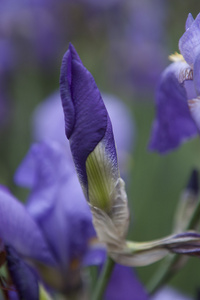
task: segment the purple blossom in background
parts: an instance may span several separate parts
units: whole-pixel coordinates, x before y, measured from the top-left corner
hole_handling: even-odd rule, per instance
[[[200,109],[200,100],[199,102],[200,91],[199,87],[200,77],[199,59],[200,51],[200,29],[199,25],[200,19],[200,14],[194,19],[190,13],[186,22],[186,31],[180,39],[179,42],[179,48],[182,55],[176,54],[171,56],[171,58],[174,62],[163,72],[157,89],[156,98],[156,118],[153,124],[149,148],[152,150],[164,153],[177,147],[190,138],[194,137],[200,129],[199,113]]]
[[[1,195],[0,200],[1,201],[0,205],[1,209],[0,214],[0,220],[1,224],[0,229],[0,237],[6,246],[11,246],[22,256],[26,258],[30,258],[38,260],[43,262],[52,264],[54,261],[50,253],[46,243],[43,238],[43,236],[38,226],[34,220],[30,217],[25,208],[12,194],[3,187],[1,187],[0,192]],[[29,238],[31,235],[31,239]]]
[[[105,293],[104,300],[123,300],[121,299],[128,300],[145,300],[149,299],[146,292],[144,288],[135,275],[131,269],[131,268],[116,264],[110,279],[107,289]]]
[[[150,2],[146,0],[140,1],[125,1],[121,2],[119,7],[113,15],[111,19],[112,24],[110,24],[109,33],[110,42],[111,60],[113,63],[111,71],[113,71],[112,76],[119,85],[122,84],[132,90],[133,89],[141,93],[152,91],[155,87],[156,83],[163,68],[166,60],[165,56],[166,48],[164,44],[164,36],[166,36],[165,27],[165,22],[167,14],[167,2],[164,0],[154,0]]]
[[[61,282],[54,283],[53,276],[49,285],[64,292],[68,290],[76,290],[81,279],[81,275],[80,271],[81,265],[85,266],[90,265],[102,265],[105,258],[105,249],[94,243],[96,236],[92,223],[91,214],[83,194],[75,172],[71,165],[68,164],[68,159],[65,154],[65,150],[59,143],[53,142],[44,142],[39,144],[35,144],[31,149],[18,169],[14,180],[19,184],[30,188],[30,195],[26,206],[27,210],[36,222],[44,235],[49,247],[57,262],[57,268],[62,276],[57,276]],[[114,271],[106,293],[105,299],[116,300],[116,294],[119,298],[126,293],[127,300],[135,299],[133,300],[147,299],[146,293],[143,287],[130,268],[117,265]],[[134,295],[134,290],[137,290],[137,295]],[[90,245],[90,240],[93,241]]]
[[[5,187],[1,186],[0,189],[0,239],[2,240],[5,247],[7,264],[12,280],[21,298],[25,299],[36,300],[39,292],[36,275],[22,259],[37,262],[48,265],[50,267],[55,266],[55,261],[49,249],[45,239],[37,224],[31,217],[25,208]],[[13,293],[13,298],[17,294]]]
[[[30,187],[30,195],[26,207],[30,214],[37,223],[44,235],[57,262],[57,268],[60,273],[59,289],[63,290],[73,288],[74,278],[80,279],[79,275],[81,260],[86,252],[90,240],[96,236],[92,223],[91,214],[88,206],[84,199],[84,197],[72,164],[69,164],[69,161],[65,154],[65,149],[55,142],[38,144],[33,146],[18,169],[14,179],[19,185]],[[76,260],[76,268],[73,267]],[[74,283],[79,284],[79,281]]]
[[[95,8],[96,7],[98,9],[106,9],[106,10],[116,5],[121,1],[119,0],[101,0],[103,1],[99,0],[73,0],[75,1],[71,0],[67,0],[70,2],[75,2],[84,4]]]
[[[20,0],[16,2],[12,0],[1,1],[0,6],[0,34],[12,44],[14,54],[17,59],[17,65],[24,62],[27,63],[27,60],[37,60],[44,65],[52,60],[62,46],[62,43],[60,35],[63,29],[59,28],[60,24],[57,17],[58,9],[57,11],[53,1],[49,0],[35,1],[28,1]],[[30,50],[26,51],[26,61],[20,53],[24,53],[28,46],[30,46]],[[58,7],[60,7],[62,1],[57,1]]]
[[[178,300],[191,300],[191,298],[186,296],[187,295],[184,295],[174,289],[173,289],[169,287],[166,287],[162,289],[157,292],[156,293],[156,294],[151,297],[150,300],[173,300],[171,299]]]

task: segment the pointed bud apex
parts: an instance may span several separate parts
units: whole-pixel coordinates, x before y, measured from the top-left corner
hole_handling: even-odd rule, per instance
[[[195,169],[194,169],[191,174],[189,179],[188,182],[186,189],[187,190],[196,195],[198,195],[199,191],[199,175],[197,170]]]

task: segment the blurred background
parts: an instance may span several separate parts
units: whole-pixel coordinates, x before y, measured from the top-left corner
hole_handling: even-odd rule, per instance
[[[59,89],[59,77],[62,58],[70,41],[74,45],[84,64],[93,75],[100,90],[118,97],[126,104],[134,120],[135,128],[135,138],[133,142],[133,151],[130,157],[129,170],[130,174],[127,180],[127,188],[132,218],[129,238],[142,241],[158,238],[171,233],[174,213],[178,200],[190,174],[191,169],[195,167],[200,168],[200,145],[199,138],[189,141],[175,151],[164,156],[148,151],[148,143],[155,112],[154,107],[154,96],[158,78],[163,69],[168,65],[168,55],[178,50],[178,40],[184,32],[187,15],[190,11],[195,19],[200,10],[199,0],[182,1],[152,0],[70,0],[0,0],[0,7],[0,157],[0,183],[8,186],[20,200],[25,201],[28,192],[16,186],[13,181],[14,172],[27,152],[33,140],[32,116],[37,105]],[[192,296],[200,286],[200,261],[196,258],[190,258],[189,262],[169,283]],[[146,283],[157,267],[158,263],[152,266],[136,269],[142,281]]]

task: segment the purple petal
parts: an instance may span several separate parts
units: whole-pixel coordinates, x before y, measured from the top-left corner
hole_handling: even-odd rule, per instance
[[[91,213],[87,203],[84,198],[84,196],[76,174],[66,181],[61,182],[56,196],[56,205],[45,217],[40,220],[40,226],[43,232],[61,265],[67,268],[70,261],[74,259],[82,260],[83,257],[88,247],[89,241],[91,238],[96,236],[92,221]]]
[[[198,14],[196,18],[193,22],[180,39],[179,42],[179,48],[181,53],[188,64],[192,66],[196,58],[196,57],[200,52],[200,14]]]
[[[198,131],[200,131],[200,97],[195,98],[190,100],[188,100],[188,103],[191,115],[197,127]]]
[[[24,299],[37,300],[39,299],[39,288],[37,278],[35,273],[29,268],[17,254],[12,247],[6,247],[7,257],[7,263],[10,275],[19,295],[20,299]]]
[[[5,189],[0,188],[0,236],[3,241],[5,245],[11,246],[20,254],[26,257],[42,261],[42,262],[50,264],[54,264],[54,261],[50,253],[46,243],[42,234],[36,223],[34,221],[30,216],[23,205],[9,193],[4,190]]]
[[[144,288],[133,272],[131,268],[123,266],[116,264],[115,266],[109,282],[105,293],[104,300],[119,300],[123,299],[130,300],[147,300],[148,298],[147,294]]]
[[[192,299],[169,287],[165,287],[167,288],[163,288],[157,292],[156,293],[156,294],[151,297],[150,300],[170,300],[174,299],[179,300],[192,300]]]
[[[64,56],[61,71],[60,83],[61,95],[65,118],[65,122],[66,134],[70,142],[71,149],[76,168],[81,182],[85,186],[87,186],[87,179],[85,163],[88,156],[102,139],[106,136],[105,144],[107,150],[110,151],[110,155],[116,162],[116,153],[111,123],[104,104],[99,91],[93,78],[87,69],[83,66],[77,53],[72,45],[70,45],[68,50]]]
[[[197,97],[197,94],[195,89],[194,82],[193,80],[185,80],[183,83],[183,85],[186,91],[187,97],[187,99],[193,99]]]
[[[194,19],[191,13],[189,13],[186,21],[185,28],[186,30],[191,26],[194,21]]]
[[[164,153],[177,147],[186,140],[193,137],[197,133],[197,129],[193,120],[190,114],[187,102],[186,92],[184,88],[178,81],[176,77],[173,72],[164,72],[157,90],[156,99],[156,118],[153,124],[149,148],[152,150]]]
[[[92,245],[89,247],[87,252],[85,256],[84,257],[82,264],[84,266],[101,265],[105,262],[106,256],[106,250],[105,246],[101,245],[98,244],[98,240],[94,245]]]
[[[54,206],[57,192],[59,188],[60,183],[65,177],[68,178],[71,173],[74,172],[74,167],[68,159],[65,154],[65,149],[58,143],[51,141],[41,143],[33,145],[21,164],[18,168],[15,175],[15,182],[19,185],[32,188],[31,194],[28,200],[28,207],[31,212],[35,217],[40,218],[45,214],[47,214],[49,209],[50,209]]]
[[[196,57],[195,62],[194,60],[193,75],[194,85],[197,95],[200,96],[200,51],[199,53]]]
[[[65,150],[59,143],[53,142],[45,142],[33,146],[19,168],[16,178],[23,184],[22,178],[25,178],[26,173],[31,172],[29,169],[29,158],[32,162],[32,166],[34,171],[34,183],[31,188],[31,192],[28,201],[27,208],[29,212],[37,222],[57,260],[63,266],[68,267],[69,261],[75,258],[81,259],[88,246],[88,242],[90,238],[96,236],[92,223],[91,213],[87,203],[84,198],[84,196],[76,174],[74,168],[68,160],[65,154]]]

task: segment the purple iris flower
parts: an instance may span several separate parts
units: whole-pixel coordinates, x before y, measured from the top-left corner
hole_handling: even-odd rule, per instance
[[[105,248],[99,245],[95,242],[96,234],[92,224],[91,212],[85,200],[73,166],[69,163],[69,159],[66,155],[65,150],[59,143],[47,141],[42,143],[33,145],[29,152],[18,169],[15,176],[15,181],[20,185],[29,187],[31,192],[26,205],[26,209],[36,222],[42,232],[57,263],[56,282],[50,281],[44,277],[50,286],[65,293],[70,290],[76,290],[81,279],[80,271],[82,266],[99,265],[103,264],[105,257]],[[147,299],[146,293],[143,287],[130,268],[116,265],[104,299],[114,300],[119,299],[122,295],[126,295],[127,299],[143,300]],[[134,295],[137,290],[137,296]]]
[[[30,188],[30,195],[27,202],[26,209],[36,222],[46,239],[53,255],[57,263],[57,272],[59,274],[59,281],[55,283],[51,281],[49,284],[61,290],[73,288],[72,283],[75,284],[80,282],[74,282],[74,278],[80,279],[80,270],[81,260],[86,252],[90,239],[97,237],[92,224],[91,214],[88,205],[86,203],[73,166],[65,154],[65,149],[55,142],[46,142],[33,145],[29,152],[18,169],[15,176],[15,181],[20,185],[25,186]]]
[[[20,64],[24,61],[24,57],[20,56],[23,51],[24,53],[24,44],[29,44],[31,51],[28,58],[35,59],[35,58],[44,66],[48,62],[53,62],[52,58],[55,57],[55,53],[58,53],[60,46],[62,49],[62,41],[60,32],[62,32],[61,24],[59,22],[60,19],[57,16],[59,9],[57,9],[63,1],[60,1],[59,5],[55,6],[53,0],[29,1],[19,0],[17,3],[12,0],[1,1],[0,6],[0,32],[5,38],[9,39],[12,44],[14,54]]]
[[[0,237],[6,246],[11,246],[22,256],[28,259],[31,258],[49,264],[53,264],[54,260],[44,239],[43,235],[35,221],[31,218],[24,206],[8,191],[4,187],[0,187],[0,208],[1,206],[0,215]],[[29,238],[31,235],[31,239]]]
[[[199,86],[200,78],[200,29],[199,25],[200,21],[200,14],[194,19],[190,13],[186,22],[186,30],[185,32],[179,41],[179,47],[181,54],[177,54],[170,56],[173,62],[162,74],[158,87],[156,95],[156,118],[153,124],[150,142],[150,150],[154,150],[159,152],[164,153],[177,147],[190,138],[194,137],[198,132],[200,128],[199,114],[200,110],[200,90]]]
[[[50,251],[42,232],[35,221],[34,221],[25,208],[5,187],[1,186],[0,189],[0,237],[5,247],[7,264],[9,271],[18,293],[21,298],[26,299],[37,300],[38,294],[39,292],[36,275],[30,268],[25,261],[38,262],[43,265],[44,264],[50,267],[55,266],[55,261]]]
[[[150,2],[147,0],[140,1],[121,1],[120,5],[111,18],[109,30],[110,36],[110,50],[112,57],[111,62],[114,59],[113,65],[108,72],[112,72],[112,76],[120,86],[122,84],[132,90],[133,89],[141,93],[148,92],[153,90],[166,61],[165,55],[166,49],[163,37],[166,36],[166,32],[164,24],[167,16],[167,1],[154,0]]]

